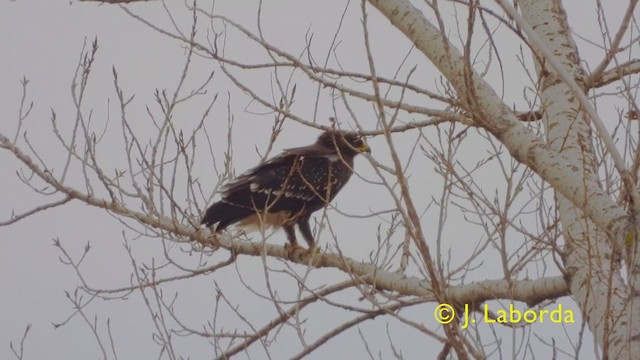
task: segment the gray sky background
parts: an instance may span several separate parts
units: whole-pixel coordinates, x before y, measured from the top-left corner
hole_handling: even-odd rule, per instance
[[[155,89],[174,89],[186,57],[180,43],[155,32],[113,6],[64,1],[0,1],[0,133],[14,135],[21,93],[19,80],[24,76],[30,80],[28,98],[34,102],[33,112],[25,124],[28,139],[56,172],[64,165],[64,153],[51,131],[50,112],[55,109],[60,127],[69,131],[75,117],[69,89],[83,43],[97,37],[100,45],[84,109],[93,109],[94,129],[103,129],[109,116],[108,134],[100,149],[104,168],[125,167],[111,67],[116,67],[124,93],[135,96],[127,114],[141,134],[152,127],[144,107],[159,115],[153,96]],[[0,227],[0,359],[11,359],[9,340],[18,343],[27,324],[34,325],[26,343],[26,359],[92,359],[100,356],[94,338],[78,317],[56,330],[52,324],[64,321],[73,311],[63,291],[73,292],[78,282],[71,268],[60,263],[52,238],[59,238],[75,258],[81,254],[87,241],[93,247],[83,269],[88,281],[97,288],[115,288],[129,285],[130,262],[123,246],[122,226],[117,220],[98,210],[73,201],[62,208],[46,211],[10,227]],[[234,118],[234,163],[237,174],[254,165],[267,145],[274,116],[232,86],[218,69],[206,95],[176,110],[175,122],[190,130],[216,92],[219,97],[207,121],[219,162],[226,145],[227,100]],[[235,267],[219,273],[163,286],[165,293],[179,292],[177,311],[187,325],[196,327],[210,319],[216,285],[258,327],[278,315],[270,301],[257,300],[244,285],[236,283],[237,271],[252,290],[266,295],[263,265],[259,259],[240,258]],[[304,49],[306,32],[313,33],[316,60],[322,63],[346,3],[339,1],[265,1],[263,12],[265,37],[273,44],[295,55]],[[364,337],[375,355],[390,357],[386,328],[406,359],[428,358],[442,347],[390,317],[362,324],[325,344],[311,358],[324,359],[351,352],[364,355]],[[94,302],[86,311],[98,316],[101,335],[106,335],[105,321],[109,319],[120,359],[149,358],[158,353],[151,336],[153,329],[140,297],[135,292],[125,301]],[[411,45],[373,9],[368,10],[378,74],[392,78]],[[333,212],[329,214],[343,254],[365,262],[375,249],[377,218],[351,219]],[[0,221],[47,201],[19,182],[15,175],[18,164],[6,151],[0,151]],[[336,56],[345,69],[367,73],[359,2],[351,2],[340,36]],[[335,202],[341,212],[362,215],[391,208],[391,199],[381,187],[355,177]],[[437,209],[427,203],[438,194],[442,181],[424,159],[410,167],[410,180],[428,230],[437,224]],[[506,78],[504,84],[498,73],[490,80],[509,103],[524,107],[521,88],[528,78],[515,59],[521,50],[513,38],[500,36],[497,41],[514,43],[512,52],[503,52]],[[305,119],[327,124],[327,119],[335,115],[328,92],[321,95],[317,113],[313,112],[317,87],[297,72],[292,79],[298,86],[294,111]],[[539,336],[546,342],[555,336],[569,350],[568,338],[576,339],[581,323],[565,328],[556,324],[536,327],[535,331],[501,329],[505,343],[520,344],[523,338]],[[463,222],[461,215],[452,213],[445,243],[453,256],[470,251],[479,240],[478,230]],[[319,305],[308,314],[307,335],[311,342],[350,314]],[[216,1],[216,11],[255,31],[257,2]],[[601,39],[593,12],[583,12],[584,2],[569,1],[567,5],[573,30],[585,38]],[[266,54],[235,31],[229,31],[226,50],[230,57],[248,62],[268,61]],[[439,87],[438,73],[418,54],[412,54],[400,72],[400,80],[417,64],[413,81],[433,91]],[[318,132],[289,121],[272,152],[313,142]],[[163,260],[162,249],[159,239],[139,239],[130,243],[139,261]],[[177,352],[193,359],[213,358],[212,350],[202,339],[179,339]],[[159,2],[130,5],[131,10],[169,30],[171,23]],[[271,350],[275,359],[292,356],[300,346],[291,328],[285,327]],[[272,82],[267,72],[233,72],[264,97],[270,97]],[[460,161],[471,165],[484,156],[485,142],[473,133],[462,147]],[[272,272],[270,282],[282,298],[294,300],[298,290],[292,278]],[[196,57],[187,82],[188,88],[200,83],[218,64]],[[501,278],[501,268],[488,257],[466,281]],[[216,184],[206,144],[202,144],[202,155],[194,175]],[[345,278],[333,270],[313,270],[309,276],[309,285],[317,286]],[[406,310],[403,314],[433,329],[432,305]],[[373,129],[376,125],[371,106],[354,100],[353,105],[363,127]],[[192,18],[180,1],[170,5],[178,25],[187,32]],[[417,133],[396,135],[401,159],[409,158]],[[502,185],[491,174],[497,168],[489,166],[477,176],[489,194]],[[593,66],[603,51],[578,39],[581,55]],[[389,164],[383,139],[370,140],[375,158]],[[364,158],[356,161],[357,172],[365,179],[376,179],[370,165]],[[196,268],[200,255],[183,255],[173,249],[182,266]],[[219,315],[230,329],[244,326],[229,310]],[[356,291],[347,291],[337,299],[363,307]],[[336,110],[344,128],[355,126],[342,105]],[[538,358],[551,356],[550,348],[533,339]],[[585,335],[582,353],[585,359],[593,356],[591,337]],[[558,274],[556,269],[532,269],[531,278]],[[320,246],[336,249],[329,233],[320,236]],[[614,20],[623,9],[617,1],[607,10]],[[268,241],[283,244],[285,237],[280,231]],[[258,345],[250,350],[255,359],[265,356]],[[445,19],[454,20],[454,13],[447,3]],[[576,308],[569,298],[558,300],[566,307]],[[282,262],[268,262],[275,269],[286,267]],[[424,120],[404,114],[402,121]],[[424,134],[435,137],[437,132],[430,128]],[[522,49],[526,61],[530,61],[528,50]],[[69,180],[77,185],[82,181],[80,177]],[[286,81],[289,71],[280,73]],[[337,68],[333,56],[329,64]]]

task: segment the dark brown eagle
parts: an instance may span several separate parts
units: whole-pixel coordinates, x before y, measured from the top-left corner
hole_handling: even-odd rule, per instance
[[[297,224],[310,249],[316,246],[309,222],[312,213],[328,205],[349,180],[353,172],[354,157],[361,152],[371,153],[366,143],[357,133],[338,131],[327,131],[320,135],[315,144],[303,147],[288,149],[279,155],[264,162],[233,180],[222,189],[222,199],[208,208],[201,222],[209,227],[217,223],[216,233],[235,223],[243,227],[265,228],[271,226],[284,228],[292,249],[298,246],[294,226]]]

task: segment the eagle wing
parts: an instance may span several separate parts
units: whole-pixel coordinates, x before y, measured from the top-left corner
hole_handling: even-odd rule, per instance
[[[351,158],[349,163],[330,150],[314,145],[304,147],[289,149],[278,156],[268,160],[244,173],[222,189],[222,200],[210,208],[205,215],[203,222],[208,225],[218,222],[218,230],[259,212],[278,213],[284,211],[292,222],[298,217],[307,215],[327,205],[351,177],[353,163]]]

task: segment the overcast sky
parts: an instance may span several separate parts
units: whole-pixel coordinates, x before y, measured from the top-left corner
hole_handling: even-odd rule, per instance
[[[61,129],[69,130],[75,117],[70,87],[83,44],[97,38],[100,45],[84,109],[91,110],[96,133],[105,126],[110,130],[101,148],[101,160],[107,169],[126,166],[123,149],[119,145],[119,115],[113,83],[112,66],[118,71],[120,85],[129,96],[136,95],[127,112],[141,134],[153,128],[145,109],[160,114],[154,100],[155,89],[175,89],[186,57],[181,43],[161,35],[127,15],[117,6],[52,0],[0,2],[0,133],[13,137],[16,127],[23,76],[30,80],[27,99],[35,104],[25,126],[29,140],[55,172],[60,170],[66,158],[51,129],[50,114],[55,109]],[[9,227],[0,227],[0,359],[11,359],[9,340],[18,343],[27,324],[34,325],[26,343],[26,359],[93,359],[101,356],[93,336],[78,316],[57,331],[52,324],[65,321],[74,311],[64,292],[73,292],[79,282],[74,271],[60,262],[60,251],[52,245],[54,237],[62,241],[73,257],[79,257],[88,241],[93,248],[82,269],[93,287],[116,288],[130,284],[131,264],[123,245],[125,228],[114,218],[76,201],[61,208],[46,211]],[[196,58],[187,83],[191,88],[216,69],[212,83],[206,89],[208,94],[176,110],[175,121],[188,130],[200,119],[208,102],[217,94],[219,98],[207,120],[219,162],[226,147],[226,120],[234,117],[234,166],[238,173],[256,164],[268,144],[273,115],[236,89],[209,59]],[[271,302],[254,299],[252,291],[266,293],[262,261],[243,258],[229,271],[165,285],[164,292],[178,292],[179,317],[195,329],[211,319],[216,284],[258,327],[278,315]],[[296,55],[304,49],[306,36],[313,34],[315,51],[321,64],[346,6],[342,1],[265,1],[263,10],[265,38],[282,49]],[[395,320],[387,318],[352,329],[320,348],[311,358],[324,359],[351,352],[365,356],[364,337],[376,355],[391,356],[386,330],[407,359],[428,358],[441,346]],[[133,294],[126,300],[93,303],[86,312],[98,316],[100,332],[105,336],[109,319],[120,359],[153,358],[159,351],[151,338],[152,324],[139,296]],[[380,187],[365,180],[375,180],[375,174],[366,159],[358,158],[355,167],[362,178],[355,177],[337,200],[338,209],[349,214],[364,215],[389,209],[393,203]],[[50,200],[36,194],[17,179],[15,170],[23,168],[5,151],[0,151],[0,221]],[[371,38],[380,76],[392,77],[410,49],[410,44],[370,7]],[[332,225],[345,255],[365,262],[376,249],[375,236],[379,218],[350,218],[332,213]],[[331,67],[367,73],[362,36],[359,2],[352,2],[339,36],[340,45],[330,60]],[[337,114],[342,126],[349,129],[355,126],[344,106],[333,107],[329,93],[316,98],[317,87],[298,73],[292,78],[298,87],[294,111],[305,119],[327,125],[327,119]],[[528,78],[515,59],[521,46],[507,35],[499,41],[514,41],[513,53],[503,55],[506,81],[497,74],[490,79],[508,103],[523,107],[521,84]],[[437,223],[437,212],[428,205],[442,181],[426,161],[409,168],[414,194],[420,194],[425,229]],[[255,32],[257,3],[253,1],[216,1],[216,10]],[[309,318],[308,338],[314,340],[350,313],[319,306],[305,315]],[[523,337],[572,338],[580,331],[579,314],[576,325],[565,329],[557,324],[538,329],[535,335],[525,330],[502,330],[506,341],[519,345]],[[268,61],[267,56],[235,31],[229,31],[226,50],[230,57],[248,62]],[[400,70],[400,80],[416,65],[415,83],[434,91],[441,85],[436,70],[415,53]],[[288,121],[272,152],[313,142],[319,132]],[[461,225],[449,230],[446,252],[468,251],[479,239],[475,229],[463,225],[463,217],[451,216]],[[153,1],[129,6],[131,10],[168,30],[173,26],[161,4]],[[286,326],[271,349],[274,359],[291,356],[301,347],[293,330]],[[163,258],[160,240],[143,238],[133,241],[133,252],[144,263]],[[272,92],[273,80],[266,72],[239,72],[235,74],[267,99]],[[213,358],[211,347],[203,340],[180,340],[177,352],[193,359]],[[598,36],[592,15],[568,9],[575,31],[586,37]],[[294,300],[298,290],[292,278],[274,273],[269,280],[284,299]],[[208,157],[209,150],[204,143],[195,175],[215,185],[217,180]],[[355,101],[354,108],[364,129],[377,128],[372,106]],[[501,278],[501,268],[488,259],[468,280]],[[483,140],[474,134],[464,146],[462,161],[472,164],[484,156],[475,149]],[[330,270],[314,270],[308,280],[312,287],[338,281],[340,273]],[[404,315],[435,329],[431,306],[405,311]],[[180,1],[170,6],[177,25],[188,33],[191,16]],[[397,135],[400,157],[409,159],[417,133]],[[369,140],[376,159],[389,163],[382,138]],[[174,254],[184,267],[195,268],[200,260],[200,254],[178,254]],[[596,62],[601,50],[580,40],[581,55]],[[245,326],[233,314],[223,313],[218,321],[228,321],[227,330]],[[490,194],[496,187],[490,166],[480,176]],[[358,291],[347,291],[338,299],[362,307]],[[593,355],[591,337],[584,337],[584,359]],[[540,359],[551,355],[550,349],[534,341]],[[320,239],[320,246],[333,248],[331,236],[326,232]],[[558,275],[554,269],[544,269],[530,277]],[[281,231],[268,241],[279,244],[285,243]],[[251,349],[255,359],[265,356],[258,345]],[[559,300],[565,306],[576,308],[570,299]],[[405,114],[403,121],[425,120]],[[81,177],[69,179],[71,184],[80,185]],[[282,263],[273,261],[273,268],[285,268]],[[246,284],[237,284],[238,272]],[[436,136],[436,132],[428,129],[427,136]],[[452,11],[444,19],[454,19]]]

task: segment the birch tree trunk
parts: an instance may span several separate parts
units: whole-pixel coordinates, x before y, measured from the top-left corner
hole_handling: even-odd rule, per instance
[[[574,205],[556,190],[556,199],[566,245],[563,260],[573,299],[578,303],[606,358],[615,359],[640,358],[640,310],[638,298],[625,284],[620,272],[620,267],[612,248],[612,244],[598,227],[584,215],[582,208]],[[543,118],[546,128],[547,140],[551,148],[564,156],[576,166],[583,175],[573,181],[599,182],[597,161],[592,142],[592,133],[588,118],[570,89],[558,76],[556,72],[536,61],[536,66],[540,82],[540,91],[543,107]],[[565,72],[569,74],[585,89],[585,71],[580,66],[580,57],[571,33],[565,12],[560,1],[554,0],[542,1],[531,0],[520,2],[523,16],[561,63]]]
[[[522,126],[506,104],[502,103],[491,87],[473,70],[465,57],[407,0],[370,1],[428,57],[454,87],[467,113],[472,114],[476,123],[496,136],[509,150],[514,158],[530,167],[555,189],[566,245],[564,263],[573,298],[580,306],[606,358],[615,359],[640,358],[640,305],[638,293],[621,278],[619,263],[614,255],[614,246],[624,247],[624,239],[635,233],[629,230],[626,212],[601,190],[597,172],[597,163],[591,142],[589,122],[572,90],[553,71],[538,64],[544,117],[548,138],[548,146],[544,145],[542,140]],[[520,2],[524,16],[571,76],[584,86],[584,70],[580,68],[580,61],[560,0],[531,0]]]

